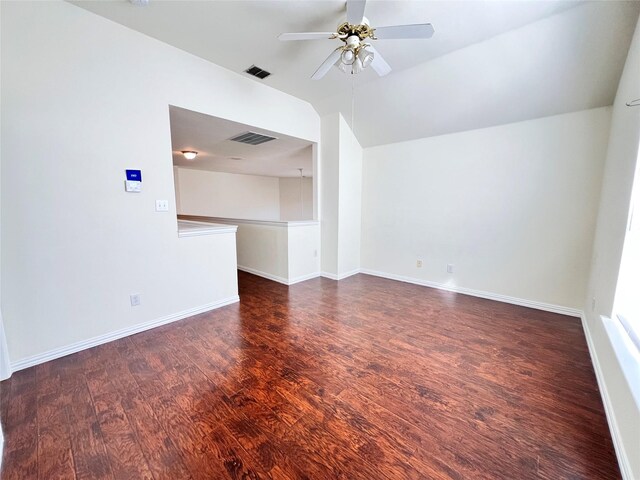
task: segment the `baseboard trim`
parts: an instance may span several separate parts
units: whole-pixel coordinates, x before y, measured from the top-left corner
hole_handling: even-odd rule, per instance
[[[262,271],[248,267],[238,265],[237,269],[245,272],[265,278],[288,286],[305,281],[311,279],[316,278],[320,276],[319,272],[314,273],[293,278],[289,280],[283,277],[278,276]]]
[[[333,280],[338,280],[338,276],[335,274],[334,274],[327,272],[321,272],[321,277],[326,278]]]
[[[11,363],[11,371],[14,372],[21,370],[87,349],[154,328],[163,325],[238,302],[240,297],[236,295],[222,300],[186,310],[144,323],[122,329],[65,346],[47,351],[43,353],[22,359]]]
[[[334,280],[339,281],[362,272],[361,271],[361,269],[354,269],[354,270],[340,274],[339,275],[327,272],[321,272],[320,276]]]
[[[287,285],[289,284],[287,279],[283,277],[278,276],[262,271],[248,267],[237,265],[237,269],[242,271],[268,279],[279,283]]]
[[[582,311],[578,309],[524,299],[461,287],[457,287],[430,281],[366,269],[360,269],[360,273],[379,277],[428,287],[477,297],[526,307],[580,318]]]
[[[605,380],[592,337],[585,314],[581,313],[581,319],[582,325],[585,335],[598,386],[604,406],[607,421],[612,438],[616,455],[623,480],[633,480],[631,467],[621,436],[611,400],[607,389]]]
[[[294,278],[289,281],[289,285],[291,285],[295,284],[315,278],[318,278],[320,275],[319,271],[314,273],[297,277]]]

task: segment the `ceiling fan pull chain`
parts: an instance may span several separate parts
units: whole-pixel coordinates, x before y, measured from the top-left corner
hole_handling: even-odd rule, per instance
[[[352,134],[355,136],[354,112],[355,108],[355,78],[353,74],[351,76],[351,126]]]

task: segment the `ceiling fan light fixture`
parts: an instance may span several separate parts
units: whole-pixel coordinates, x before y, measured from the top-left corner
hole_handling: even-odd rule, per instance
[[[349,65],[342,62],[339,62],[338,65],[339,70],[346,74],[347,74],[351,73],[352,69],[352,65]]]
[[[356,58],[353,63],[352,68],[352,74],[357,74],[361,72],[364,68],[363,63],[359,57],[356,57]]]
[[[367,39],[376,41],[387,39],[424,39],[431,38],[434,33],[434,27],[429,23],[384,26],[376,28],[372,27],[368,19],[364,16],[366,0],[346,0],[347,21],[340,24],[334,32],[315,32],[283,33],[278,38],[283,41],[296,40],[309,40],[322,39],[339,40],[345,44],[334,49],[312,75],[311,79],[320,80],[335,66],[345,73],[357,74],[370,65],[380,77],[391,73],[391,68],[380,54],[372,45],[364,43]]]
[[[346,48],[341,55],[341,60],[342,64],[348,65],[352,65],[355,59],[355,55],[353,51],[353,50]]]
[[[358,53],[358,57],[359,59],[362,63],[362,68],[366,68],[371,64],[374,59],[374,53],[366,49],[366,47],[362,47]]]
[[[190,160],[191,160],[195,159],[198,154],[198,152],[194,151],[181,151],[185,159]]]

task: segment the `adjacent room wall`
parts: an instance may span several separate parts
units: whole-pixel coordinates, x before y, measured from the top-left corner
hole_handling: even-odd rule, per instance
[[[610,111],[608,107],[478,130],[364,149],[364,164],[362,252],[362,269],[415,281],[500,295],[504,297],[580,311],[584,302],[603,166],[609,131]],[[447,273],[447,264],[453,264],[454,274]],[[417,259],[423,260],[423,268],[417,268]]]
[[[614,440],[620,440],[615,449],[623,461],[621,467],[627,469],[625,479],[640,479],[640,411],[634,400],[607,335],[600,316],[610,317],[613,311],[615,295],[629,213],[634,176],[639,152],[640,134],[640,107],[627,107],[624,103],[640,97],[640,23],[639,19],[620,82],[613,108],[610,139],[606,159],[596,233],[594,243],[591,273],[587,295],[583,302],[586,319],[586,330],[590,338],[594,362],[601,372],[610,407],[607,413],[614,430]]]
[[[306,177],[302,179],[302,201],[301,198],[301,182],[300,178],[279,178],[279,192],[280,214],[280,220],[286,221],[309,220],[313,219],[313,178]]]
[[[178,214],[204,216],[262,220],[280,220],[280,200],[279,179],[274,177],[226,173],[200,170],[179,167],[174,169],[176,173],[176,194],[179,198]]]
[[[1,2],[2,108],[1,240],[2,244],[2,311],[11,362],[36,361],[40,355],[116,331],[234,297],[237,293],[235,265],[235,242],[232,234],[181,238],[177,234],[169,116],[169,104],[315,142],[319,140],[319,116],[307,103],[98,16],[67,2]],[[143,192],[135,194],[124,192],[125,168],[142,168]],[[155,199],[170,199],[170,212],[155,212]],[[130,293],[141,293],[141,305],[132,309],[128,301]]]
[[[179,214],[231,218],[276,221],[313,220],[313,178],[302,178],[302,203],[300,192],[301,182],[299,178],[290,178],[226,173],[174,167],[177,210]]]

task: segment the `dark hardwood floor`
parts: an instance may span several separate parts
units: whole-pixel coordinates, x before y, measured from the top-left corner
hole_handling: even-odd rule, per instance
[[[362,275],[337,282],[319,278],[288,287],[240,272],[241,302],[16,373],[1,385],[1,413],[6,437],[1,479],[222,479],[226,478],[325,479],[617,479],[619,473],[585,339],[578,319]]]

